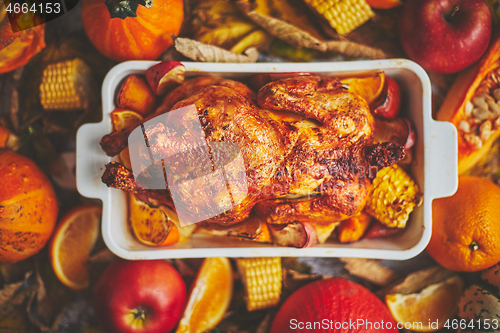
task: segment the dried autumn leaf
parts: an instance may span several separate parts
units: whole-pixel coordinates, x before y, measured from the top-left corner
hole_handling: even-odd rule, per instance
[[[194,270],[191,266],[187,264],[185,260],[179,259],[174,259],[175,267],[176,267],[183,278],[189,277],[190,278],[194,278],[196,274],[196,270]]]
[[[28,280],[31,281],[30,277],[32,274],[31,270],[30,272],[26,273],[24,280],[9,284],[5,284],[3,289],[0,290],[0,318],[12,311],[14,307],[20,305],[35,292],[38,287],[38,283],[28,283]]]
[[[300,273],[296,271],[291,269],[283,268],[283,299],[284,299],[298,289],[314,281],[319,280],[332,278],[332,276],[320,274],[310,274]]]
[[[255,47],[259,48],[264,46],[269,42],[272,37],[262,30],[241,12],[231,0],[207,0],[198,2],[194,7],[191,22],[191,28],[195,40],[205,44],[217,46],[227,50],[240,54],[247,49],[251,47]]]
[[[345,268],[350,274],[361,278],[375,284],[380,286],[384,286],[398,279],[399,277],[397,273],[386,267],[381,265],[375,260],[370,259],[352,258],[340,258],[340,262],[341,261],[345,263]]]
[[[345,39],[341,40],[335,40],[323,41],[313,36],[309,33],[291,24],[284,21],[252,10],[249,2],[244,0],[239,0],[236,3],[242,12],[256,24],[262,27],[271,35],[284,41],[297,48],[302,48],[302,47],[314,49],[323,52],[334,52],[343,54],[349,57],[376,59],[387,58],[387,54],[381,50],[357,43],[352,42]]]
[[[439,266],[434,266],[409,274],[403,279],[397,281],[376,293],[380,297],[385,297],[386,294],[410,294],[418,292],[429,285],[441,282],[455,274],[457,274],[453,272],[445,269]]]
[[[12,310],[12,299],[15,293],[16,293],[23,283],[23,281],[19,281],[19,282],[8,284],[4,286],[4,288],[0,290],[0,317],[9,312]]]
[[[231,63],[249,63],[256,62],[259,55],[258,49],[252,48],[246,50],[244,55],[236,54],[221,48],[215,46],[204,44],[188,38],[175,38],[175,46],[176,50],[185,56],[195,61],[208,62]]]
[[[297,48],[305,47],[315,49],[324,52],[328,51],[323,42],[309,34],[309,33],[300,29],[293,25],[278,19],[253,11],[249,11],[248,3],[244,1],[238,1],[237,3],[239,7],[253,22],[266,30],[269,34],[286,42]]]
[[[191,18],[191,24],[196,34],[202,29],[210,30],[218,26],[229,25],[235,22],[247,22],[250,26],[254,26],[237,8],[231,0],[204,0],[202,1],[198,1],[193,7]]]
[[[17,333],[21,332],[26,333],[36,333],[38,332],[33,325],[30,325],[29,319],[27,314],[22,307],[16,306],[13,310],[3,316],[0,316],[0,333]]]
[[[393,57],[404,57],[405,54],[399,41],[399,33],[398,29],[399,17],[399,10],[380,10],[375,12],[376,15],[366,23],[356,29],[348,35],[350,41],[370,46],[382,50]]]
[[[273,314],[269,312],[266,315],[257,328],[256,333],[264,333],[269,332],[273,319]]]
[[[311,266],[308,264],[298,260],[298,258],[292,257],[283,257],[282,260],[282,268],[292,270],[298,272],[298,273],[307,274],[311,273]]]
[[[89,264],[98,263],[104,263],[108,264],[112,262],[112,261],[116,259],[116,255],[115,255],[107,248],[106,248],[102,250],[89,257],[88,262]]]
[[[0,288],[3,288],[3,285],[21,281],[26,279],[26,276],[30,274],[34,267],[34,261],[31,258],[10,264],[6,264],[0,265]],[[1,136],[1,126],[0,128],[0,138]]]
[[[9,110],[11,121],[13,125],[16,130],[19,128],[19,95],[18,90],[14,87],[12,87],[12,92],[10,102],[10,110]]]
[[[67,305],[73,296],[74,292],[60,283],[47,262],[41,256],[37,258],[37,267],[36,276],[38,288],[31,296],[27,302],[26,307],[30,321],[42,331],[47,332],[51,332],[55,331],[59,324],[65,309]]]
[[[379,49],[371,47],[366,45],[344,40],[333,40],[324,42],[328,51],[333,52],[340,53],[350,57],[360,58],[379,59],[383,59],[389,57],[385,52]]]
[[[224,48],[230,48],[246,35],[257,28],[254,24],[250,23],[242,22],[233,22],[233,23],[216,27],[201,34],[197,32],[196,40],[206,44],[218,46]]]
[[[245,53],[243,52],[253,47],[259,48],[263,47],[269,43],[273,38],[265,31],[259,28],[243,38],[234,45],[230,50],[231,52],[239,54]]]
[[[282,0],[278,1],[260,0],[239,0],[240,2],[239,6],[245,6],[245,10],[276,18],[282,21],[292,25],[306,32],[315,38],[321,40],[323,37],[321,30],[316,21],[309,14],[309,10],[303,0]]]

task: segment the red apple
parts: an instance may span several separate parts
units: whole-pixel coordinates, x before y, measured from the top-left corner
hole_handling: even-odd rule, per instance
[[[120,259],[111,264],[99,279],[94,290],[94,306],[96,315],[103,328],[110,333],[166,333],[173,329],[181,317],[186,298],[186,286],[180,275],[174,267],[164,260],[140,261],[126,261]]]
[[[385,118],[391,119],[397,116],[399,112],[401,96],[400,88],[396,81],[389,77],[386,77],[385,85],[383,95],[383,101],[374,109],[374,113],[379,116]]]
[[[185,78],[185,67],[182,63],[175,61],[163,61],[149,68],[146,72],[146,78],[148,83],[156,95],[163,95],[171,89],[183,83]]]
[[[404,229],[394,228],[390,228],[384,225],[377,221],[371,225],[365,234],[362,238],[363,239],[380,238],[387,237],[391,235],[393,235],[403,230]]]
[[[413,124],[409,119],[403,118],[404,122],[405,121],[408,128],[408,132],[409,132],[407,139],[404,145],[404,148],[407,150],[411,148],[412,148],[416,141],[416,132]]]
[[[404,147],[406,149],[410,149],[414,144],[416,140],[416,136],[415,132],[414,127],[411,121],[405,118],[399,118],[387,119],[376,118],[375,122],[374,143],[392,142]]]
[[[487,5],[484,0],[409,0],[404,4],[400,19],[400,38],[403,46],[408,56],[430,72],[443,73],[452,73],[460,71],[477,61],[487,49],[491,37],[492,25],[491,14]]]

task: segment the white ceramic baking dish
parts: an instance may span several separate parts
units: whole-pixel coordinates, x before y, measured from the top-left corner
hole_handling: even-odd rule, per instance
[[[333,240],[315,247],[302,249],[282,247],[196,234],[189,241],[165,247],[148,247],[138,242],[130,232],[127,222],[127,206],[125,192],[110,188],[101,182],[105,164],[113,160],[101,150],[99,143],[102,136],[111,132],[112,127],[109,115],[115,107],[114,102],[117,89],[126,75],[143,73],[157,62],[147,61],[134,61],[121,63],[112,69],[105,78],[102,89],[103,117],[102,122],[83,125],[77,133],[77,186],[81,194],[87,197],[101,199],[103,203],[102,230],[103,237],[110,250],[120,257],[130,259],[188,258],[221,256],[230,257],[291,256],[330,257],[353,257],[404,260],[415,256],[425,249],[431,237],[432,199],[453,195],[458,185],[457,154],[457,130],[451,123],[434,121],[431,115],[431,84],[426,72],[416,63],[402,59],[392,60],[343,62],[301,63],[265,63],[241,64],[184,62],[188,76],[213,74],[234,79],[243,78],[256,73],[291,72],[312,72],[320,75],[343,76],[377,70],[382,70],[398,82],[404,95],[403,114],[411,119],[416,127],[417,137],[412,174],[424,194],[423,204],[414,210],[404,232],[397,236],[383,239],[371,239],[345,245],[337,243]]]

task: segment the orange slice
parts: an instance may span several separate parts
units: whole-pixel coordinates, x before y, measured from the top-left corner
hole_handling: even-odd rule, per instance
[[[56,275],[63,284],[72,289],[79,290],[86,288],[89,283],[89,275],[86,267],[86,263],[98,237],[99,233],[101,210],[100,206],[82,206],[74,209],[67,213],[59,223],[50,244],[50,253],[52,266]]]
[[[197,227],[197,224],[190,224],[182,226],[181,225],[177,215],[172,209],[166,206],[160,206],[158,209],[162,211],[163,214],[167,216],[170,221],[176,226],[179,234],[179,242],[183,242],[189,239]]]
[[[137,125],[143,120],[143,116],[137,112],[123,109],[116,109],[110,114],[113,127],[113,131],[119,131],[125,128],[132,126]],[[119,155],[121,161],[125,167],[131,169],[130,157],[128,148],[125,148]]]
[[[176,226],[162,210],[153,208],[136,198],[134,194],[130,193],[129,196],[129,219],[132,230],[136,238],[145,245],[154,246],[163,246],[175,243],[179,241],[179,231]]]
[[[208,331],[212,329],[220,322],[226,311],[230,303],[233,290],[233,278],[231,265],[229,259],[221,257],[216,258],[206,258],[203,263],[194,282],[185,311],[177,329],[176,333],[200,333]]]
[[[384,88],[385,82],[385,72],[379,72],[372,75],[364,77],[357,77],[342,79],[341,81],[344,85],[348,85],[349,87],[348,91],[353,93],[358,96],[363,98],[370,105],[380,96]]]
[[[404,325],[406,324],[410,326],[412,331],[425,332],[432,332],[443,328],[447,320],[453,318],[457,310],[459,300],[464,287],[464,281],[458,276],[453,276],[441,282],[428,286],[419,293],[405,295],[403,294],[390,294],[386,296],[386,303],[395,320]],[[438,327],[431,328],[429,323],[434,323],[438,320]],[[422,323],[422,325],[414,325],[414,323]]]
[[[198,226],[196,229],[196,233],[206,234],[218,237],[223,237],[260,242],[271,242],[271,237],[269,228],[267,224],[255,214],[251,214],[248,218],[241,222],[230,226],[221,226],[212,224],[205,226]]]
[[[151,208],[146,204],[136,199],[134,195],[130,193],[129,198],[129,210],[130,216],[129,218],[132,230],[136,238],[145,245],[154,246],[162,246],[172,244],[179,241],[179,231],[170,218],[159,209]],[[134,111],[123,109],[116,109],[110,114],[114,132],[131,126],[138,125],[143,119],[142,115]],[[127,168],[131,169],[129,150],[126,147],[119,155],[121,161]]]
[[[396,7],[402,5],[402,2],[399,0],[366,0],[369,6],[373,8],[380,9],[388,9]]]
[[[110,114],[114,132],[115,131],[121,130],[130,126],[136,125],[140,123],[143,119],[142,115],[134,111],[123,109],[116,109]]]

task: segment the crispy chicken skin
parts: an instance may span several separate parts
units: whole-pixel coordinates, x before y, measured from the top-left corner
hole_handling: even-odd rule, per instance
[[[263,108],[271,110],[286,110],[294,112],[322,123],[332,145],[340,139],[346,139],[353,143],[363,139],[371,140],[374,127],[374,119],[365,101],[359,97],[346,91],[339,80],[335,78],[322,78],[315,76],[300,76],[269,83],[258,91],[258,104]]]
[[[345,219],[360,212],[365,205],[370,184],[369,175],[371,168],[365,146],[371,142],[374,125],[374,120],[365,101],[346,91],[338,80],[334,78],[322,79],[316,76],[306,76],[286,79],[270,83],[261,88],[258,94],[258,104],[265,108],[277,111],[287,110],[298,113],[323,125],[319,126],[307,121],[294,123],[300,133],[294,150],[285,160],[282,168],[288,176],[280,181],[289,184],[288,193],[307,197],[298,199],[267,200],[257,204],[255,211],[260,217],[273,224],[289,223],[295,221],[320,221],[326,224]],[[396,154],[401,154],[400,149],[394,147]],[[320,196],[309,196],[320,193]]]
[[[212,148],[210,152],[211,161],[215,161],[213,143],[224,143],[236,145],[239,149],[244,162],[243,172],[246,171],[246,184],[240,184],[236,182],[238,188],[231,188],[231,207],[227,212],[206,221],[224,224],[230,224],[241,221],[248,216],[255,203],[263,199],[264,193],[259,190],[270,186],[277,169],[279,167],[291,146],[279,124],[270,118],[244,95],[237,90],[224,86],[210,86],[173,105],[173,110],[194,104],[198,112],[199,120],[203,128],[206,140]],[[160,154],[173,155],[167,151],[181,144],[172,139],[166,144],[162,137],[162,125],[160,124],[148,134],[152,154]],[[222,199],[217,196],[217,183],[213,183],[213,188],[203,190],[203,194],[189,200],[189,206],[184,207],[184,211],[196,212],[203,204],[198,201],[204,201],[203,205],[207,206],[206,201],[211,201],[208,206],[217,206],[223,204],[217,201]],[[177,166],[187,171],[197,167],[200,169],[201,155],[193,151],[194,156],[183,154],[181,160],[183,165]],[[237,170],[229,170],[225,169],[226,177],[238,180]],[[246,193],[244,199],[238,198],[238,193]],[[182,170],[175,170],[175,174],[183,174]],[[180,120],[178,125],[183,126],[186,122]],[[206,186],[206,182],[202,184],[198,184],[200,188]],[[185,137],[178,137],[181,142]],[[212,163],[221,165],[225,163]],[[246,187],[241,190],[241,185]],[[219,168],[213,167],[214,171]]]
[[[240,93],[248,102],[255,103],[256,101],[256,96],[254,92],[250,90],[247,86],[239,82],[215,76],[201,76],[185,81],[184,84],[171,91],[165,98],[162,103],[155,113],[145,119],[144,122],[166,112],[170,111],[176,103],[210,86],[224,86]],[[103,137],[100,142],[101,146],[108,156],[117,156],[122,150],[126,148],[128,143],[127,140],[130,133],[135,127],[122,129],[124,130],[111,133]]]
[[[377,168],[394,164],[404,157],[404,149],[390,142],[372,146],[373,118],[365,101],[344,90],[338,80],[308,76],[281,80],[262,87],[257,98],[244,84],[224,79],[195,79],[171,92],[156,113],[168,112],[170,103],[180,98],[170,109],[176,109],[194,104],[209,147],[216,147],[218,143],[226,143],[238,147],[244,162],[246,179],[245,190],[237,186],[230,189],[231,201],[224,213],[209,218],[205,222],[227,225],[239,222],[248,217],[252,209],[262,218],[271,223],[287,223],[295,221],[321,220],[325,223],[336,222],[356,214],[363,208],[367,198],[371,178],[375,177]],[[172,206],[169,190],[146,190],[135,184],[132,172],[116,162],[107,165],[102,180],[109,186],[136,193],[141,199],[153,205],[164,204]],[[173,155],[169,151],[174,149],[162,137],[162,123],[146,131],[153,154]],[[210,201],[208,206],[227,205],[217,194],[217,189],[203,189],[203,194],[190,200],[183,209],[195,211],[202,204],[196,200]],[[173,164],[179,174],[187,174],[196,165],[200,165],[200,155],[194,151]],[[217,149],[212,148],[211,167],[215,171]],[[178,119],[176,126],[188,126],[189,120]],[[237,170],[228,169],[227,178],[236,177]],[[104,149],[108,148],[107,141],[101,141]],[[184,138],[179,137],[172,141],[178,140],[177,147]],[[193,188],[202,185],[192,181]],[[289,111],[301,117],[290,116]]]
[[[255,101],[255,93],[242,83],[236,81],[230,80],[215,76],[203,76],[185,81],[184,84],[176,88],[165,97],[161,105],[154,114],[154,116],[170,111],[175,104],[180,101],[210,86],[224,86],[236,91],[243,95],[248,100]]]

